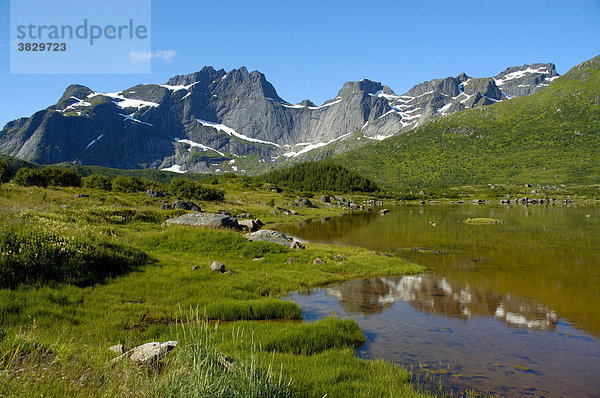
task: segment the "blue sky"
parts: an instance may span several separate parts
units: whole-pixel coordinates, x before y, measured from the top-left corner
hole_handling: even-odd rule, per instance
[[[217,1],[152,0],[152,59],[152,75],[11,75],[9,64],[10,22],[10,0],[0,0],[0,85],[2,92],[0,111],[0,127],[13,118],[26,116],[55,103],[69,84],[78,83],[100,92],[120,91],[139,83],[163,83],[171,76],[190,73],[209,65],[227,70],[243,66],[263,72],[285,100],[295,103],[307,98],[318,104],[334,97],[345,81],[367,78],[387,84],[399,94],[416,84],[428,79],[459,75],[460,71],[476,77],[494,75],[510,66],[538,62],[554,62],[562,75],[577,64],[600,53],[600,0],[547,1],[467,1],[339,0]]]

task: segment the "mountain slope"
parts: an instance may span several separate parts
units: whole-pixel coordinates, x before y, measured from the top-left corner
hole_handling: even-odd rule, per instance
[[[403,95],[397,95],[387,86],[365,79],[344,84],[336,97],[317,107],[308,100],[293,105],[280,98],[272,84],[259,71],[249,72],[244,67],[227,72],[207,67],[196,73],[173,77],[165,84],[143,84],[115,93],[100,93],[81,85],[70,85],[56,104],[31,116],[8,123],[0,133],[0,153],[43,164],[66,162],[128,169],[151,168],[182,172],[199,172],[242,171],[263,164],[308,158],[319,158],[360,146],[367,140],[380,140],[411,130],[429,120],[470,108],[493,104],[510,98],[499,87],[509,91],[514,96],[525,95],[545,87],[556,75],[554,64],[536,64],[510,68],[493,78],[471,78],[463,73],[455,78],[437,79],[419,84]]]
[[[335,157],[334,161],[346,166],[389,187],[479,184],[511,182],[549,184],[573,183],[600,184],[600,55],[575,67],[565,75],[557,79],[548,87],[534,94],[485,107],[467,110],[435,120],[413,131]]]

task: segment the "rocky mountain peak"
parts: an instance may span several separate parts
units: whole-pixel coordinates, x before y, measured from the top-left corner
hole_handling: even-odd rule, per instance
[[[211,66],[204,66],[200,71],[186,75],[178,75],[171,78],[167,81],[166,85],[173,86],[188,86],[195,83],[200,85],[206,87],[212,82],[223,77],[227,73],[222,69],[216,70]]]
[[[384,89],[381,83],[373,81],[367,79],[363,79],[359,81],[352,81],[346,82],[342,88],[338,93],[338,97],[345,97],[354,94],[358,93],[369,94],[374,94]]]

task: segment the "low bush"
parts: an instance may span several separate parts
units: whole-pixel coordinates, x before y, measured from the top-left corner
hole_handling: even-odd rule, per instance
[[[164,190],[167,188],[165,186],[159,183],[152,181],[135,177],[129,177],[117,176],[112,181],[112,189],[116,191],[125,192],[135,192],[144,191],[150,189],[157,189]]]
[[[21,168],[16,174],[14,180],[15,183],[22,186],[30,186],[47,187],[47,181],[45,177],[41,172],[41,170],[37,169],[25,168]]]
[[[5,183],[11,180],[12,174],[9,169],[7,164],[3,161],[0,161],[0,183]]]
[[[108,177],[101,175],[95,174],[90,175],[90,176],[83,178],[82,182],[84,187],[94,189],[98,189],[108,191],[112,191],[112,182]]]
[[[171,181],[169,188],[172,195],[174,195],[193,200],[218,201],[223,201],[225,198],[225,194],[223,190],[215,188],[207,187],[199,183],[179,178],[176,178]]]
[[[149,262],[148,256],[139,250],[128,248],[124,246],[106,242],[98,242],[82,238],[63,236],[57,233],[45,232],[29,229],[11,228],[0,232],[0,287],[14,287],[19,284],[44,283],[49,281],[64,282],[80,285],[89,285],[99,282],[112,275],[123,274]]]
[[[27,186],[32,186],[45,187],[49,185],[52,186],[68,187],[72,186],[75,187],[81,186],[81,177],[72,170],[53,167],[46,167],[41,169],[21,168],[16,174],[14,180],[18,185]]]
[[[51,186],[70,187],[77,187],[81,186],[81,177],[74,171],[69,169],[53,167],[46,167],[40,170],[40,171],[46,180],[47,184]]]

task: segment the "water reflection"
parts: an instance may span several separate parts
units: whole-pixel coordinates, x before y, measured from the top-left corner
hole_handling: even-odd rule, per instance
[[[417,310],[428,313],[466,321],[474,316],[488,316],[497,318],[509,326],[540,330],[555,330],[559,318],[554,311],[533,301],[515,297],[510,295],[500,295],[471,288],[469,285],[460,285],[445,278],[435,276],[411,276],[396,278],[382,278],[353,280],[346,283],[325,288],[326,293],[336,298],[345,312],[359,314],[366,316],[384,311],[398,301],[404,301]]]
[[[598,397],[600,388],[600,208],[465,206],[397,206],[386,216],[366,213],[314,220],[300,225],[284,225],[277,229],[308,241],[358,246],[403,257],[427,268],[427,276],[357,280],[315,291],[308,295],[294,294],[294,300],[302,307],[306,319],[313,319],[333,314],[355,318],[366,334],[368,340],[359,350],[359,356],[382,358],[420,369],[418,374],[436,374],[454,389],[476,388],[480,391],[492,391],[507,396],[561,396]],[[505,223],[482,226],[464,224],[463,220],[477,217],[501,218]]]

